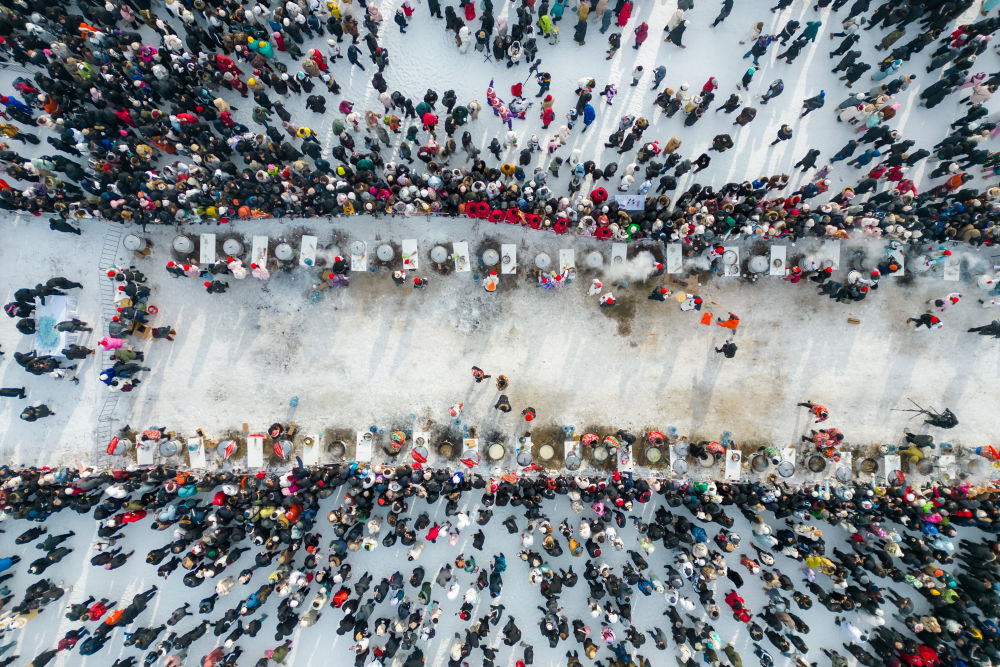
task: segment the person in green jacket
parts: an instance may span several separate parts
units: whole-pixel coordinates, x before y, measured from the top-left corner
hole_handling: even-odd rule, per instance
[[[822,21],[808,21],[803,32],[798,39],[801,40],[807,40],[810,42],[814,42],[818,34],[819,29],[822,24]]]

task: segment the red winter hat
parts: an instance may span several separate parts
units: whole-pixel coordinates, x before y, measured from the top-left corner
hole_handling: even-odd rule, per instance
[[[116,273],[117,272],[113,269],[109,269],[106,275],[109,277],[114,277]]]
[[[657,270],[662,270],[663,268],[663,267],[662,263],[658,263],[655,265]]]
[[[125,287],[120,285],[119,287],[118,285],[118,291],[124,291]]]
[[[532,421],[534,417],[534,413],[528,412],[525,416],[525,420],[528,421]]]
[[[958,295],[958,296],[951,297],[951,299],[950,299],[952,303],[957,303],[959,300],[961,296],[962,295]]]
[[[185,264],[183,267],[183,268],[185,271],[190,270],[190,265]]]
[[[832,274],[833,271],[832,267],[827,267],[823,270],[828,274]]]
[[[868,286],[862,286],[861,289],[862,292],[866,292],[869,290]]]
[[[123,311],[123,308],[121,307],[119,307],[116,309],[119,313]]]
[[[872,277],[878,277],[880,276],[880,272],[876,269],[872,271]]]
[[[209,287],[211,284],[211,282],[209,281],[205,281],[204,284],[205,287]]]
[[[696,297],[694,301],[695,301],[696,304],[700,304],[702,303],[702,299],[700,297]]]
[[[665,294],[668,292],[667,288],[663,287],[661,287],[660,290],[661,294]]]
[[[343,258],[339,256],[338,256],[336,257],[335,258],[335,262],[339,262],[343,261]]]
[[[951,256],[952,252],[949,250],[945,250],[943,254],[945,256]]]
[[[715,251],[720,254],[723,253],[724,249],[722,246],[719,246],[715,248]]]
[[[419,278],[414,278],[414,283],[415,285],[419,285],[421,283],[421,279]]]
[[[168,261],[167,265],[168,269],[169,267],[173,267],[175,264],[176,263],[172,261]],[[109,274],[110,276],[110,273]]]
[[[932,316],[930,319],[931,323],[937,323],[941,320],[935,316]]]
[[[227,257],[227,263],[232,263],[234,261],[232,257]]]
[[[119,321],[119,317],[117,315],[112,317],[112,321],[117,322]]]
[[[490,271],[490,275],[494,276],[498,274],[497,273],[495,269]]]
[[[329,273],[327,277],[329,278],[327,279],[333,279],[335,274],[333,273]]]

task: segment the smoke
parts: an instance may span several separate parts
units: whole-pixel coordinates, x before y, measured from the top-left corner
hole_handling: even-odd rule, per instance
[[[607,264],[605,271],[605,278],[610,282],[620,282],[626,280],[632,282],[641,282],[649,278],[655,270],[656,258],[648,251],[641,251],[633,258],[618,264]]]

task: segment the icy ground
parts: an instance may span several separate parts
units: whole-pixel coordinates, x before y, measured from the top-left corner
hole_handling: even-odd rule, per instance
[[[95,554],[89,546],[97,541],[96,522],[65,512],[45,521],[51,535],[73,530],[78,534],[66,543],[77,551],[44,573],[52,581],[71,585],[73,590],[20,631],[0,637],[0,643],[18,642],[6,655],[20,654],[16,665],[24,665],[72,629],[96,624],[67,621],[64,616],[67,605],[85,600],[89,594],[127,603],[132,596],[158,584],[159,593],[129,630],[163,624],[174,609],[188,602],[195,612],[199,601],[213,593],[215,579],[195,589],[185,588],[178,579],[185,573],[180,567],[165,581],[156,577],[156,568],[144,562],[146,552],[167,543],[171,534],[148,531],[149,518],[125,528],[124,550],[136,552],[124,567],[110,573],[85,561]],[[501,522],[514,515],[520,530],[526,528],[523,513],[510,506],[496,509],[488,528],[483,551],[474,551],[470,537],[478,528],[475,524],[464,531],[456,547],[449,547],[445,537],[427,545],[416,562],[406,561],[406,546],[379,547],[372,553],[361,551],[349,555],[355,577],[346,584],[353,590],[354,583],[367,570],[374,578],[373,586],[398,569],[406,580],[417,564],[425,568],[425,580],[433,582],[440,568],[461,553],[474,556],[479,567],[487,566],[493,555],[504,552],[508,565],[500,601],[506,607],[505,616],[483,644],[498,647],[497,666],[512,667],[523,649],[503,646],[500,631],[511,613],[518,619],[523,641],[534,646],[535,664],[544,667],[566,665],[565,652],[575,647],[585,662],[582,646],[571,637],[551,650],[537,627],[544,599],[528,580],[528,566],[517,557],[519,535],[508,535]],[[295,631],[287,665],[351,665],[354,655],[347,652],[352,637],[334,634],[343,614],[328,604],[316,626]],[[456,570],[454,575],[461,586],[460,598],[452,601],[435,583],[432,600],[444,608],[434,639],[421,645],[428,667],[443,667],[454,634],[468,627],[457,616],[462,597],[477,576]],[[802,637],[810,649],[806,660],[829,664],[819,648],[835,649],[850,658],[852,667],[858,663],[840,645],[849,640],[846,631],[832,625],[832,614],[816,601],[808,612],[790,605],[812,630]],[[546,561],[567,570],[571,565],[581,579],[574,588],[565,588],[559,599],[569,619],[580,618],[591,627],[593,640],[600,645],[601,620],[588,616],[588,588],[582,574],[587,556],[573,559],[560,535],[565,554]],[[725,510],[737,519],[731,531],[743,536],[743,546],[725,558],[728,566],[744,578],[740,592],[750,610],[757,612],[768,602],[759,581],[739,562],[741,553],[757,559],[750,546],[750,526],[732,506]],[[746,629],[732,617],[722,599],[733,586],[727,578],[715,582],[721,618],[713,624],[723,642],[732,642],[747,666],[757,664]],[[22,555],[14,578],[4,584],[18,594],[39,578],[25,573],[30,562],[42,554],[31,545],[15,546],[12,539],[34,524],[21,520],[3,522],[7,546],[2,555]],[[116,629],[104,650],[90,657],[64,652],[51,664],[57,667],[108,667],[117,658],[134,654],[141,663],[139,649],[122,647],[123,630]],[[245,636],[237,643],[246,650],[238,664],[253,665],[266,649],[279,645],[273,638],[278,596],[274,594],[260,612],[269,615],[256,639]],[[642,632],[666,625],[664,598],[654,592],[651,597],[633,593],[633,621]],[[221,597],[208,617],[212,625],[226,610],[239,605],[274,568],[257,571],[247,585],[236,584],[228,597]],[[333,534],[324,516],[343,496],[336,495],[322,502],[316,529],[321,532],[319,560],[325,562],[326,546]],[[582,518],[571,511],[568,501],[561,496],[543,508],[555,526],[566,517],[575,529]],[[206,635],[192,645],[185,666],[201,665],[201,659],[225,638],[214,638],[211,624]],[[673,666],[676,649],[669,639],[666,651],[657,651],[648,639],[639,651],[656,667]],[[778,553],[774,569],[788,575],[800,590],[805,586],[801,563]],[[664,566],[673,563],[676,553],[659,546],[647,559],[651,574],[664,579]],[[828,554],[836,547],[850,552],[843,529],[823,524],[822,528]],[[426,510],[434,523],[446,521],[443,502],[429,507],[418,500],[410,504],[412,518]],[[917,616],[927,611],[925,598],[881,578],[876,583],[913,598]],[[607,547],[601,557],[619,574],[628,557]],[[636,528],[631,521],[619,533],[628,549],[638,550]],[[253,564],[251,550],[218,577],[234,575]],[[654,495],[653,501],[632,510],[648,522],[663,496]],[[708,620],[689,582],[680,591],[696,605],[691,615]],[[475,519],[479,493],[466,493],[460,508]],[[196,613],[171,629],[183,634],[207,617]],[[471,617],[477,619],[488,613],[490,591],[484,590]],[[372,619],[397,617],[388,600],[376,606]],[[764,637],[762,644],[780,667],[789,664]],[[844,615],[864,631],[872,627],[862,616],[854,612]],[[405,594],[417,609],[417,590],[406,582]],[[817,584],[830,591],[830,578],[817,574]],[[960,536],[976,539],[977,531],[960,528]],[[899,627],[888,606],[885,621]],[[625,627],[618,623],[612,627],[622,640]],[[707,523],[706,530],[712,538],[719,526]],[[533,550],[540,551],[541,536],[536,532]],[[318,587],[312,585],[304,604],[308,604]],[[602,647],[598,657],[604,660],[612,654]],[[371,645],[382,645],[385,639],[374,637]],[[480,654],[474,650],[470,664],[476,664]],[[783,526],[767,513],[771,525]],[[684,506],[674,510],[689,515]]]
[[[243,223],[238,230],[247,242],[256,234],[293,241],[305,230],[345,251],[353,240],[367,241],[370,255],[381,240],[396,246],[407,237],[419,240],[421,270],[415,274],[431,279],[426,290],[395,286],[386,268],[376,273],[352,272],[350,289],[328,288],[311,301],[321,269],[275,271],[269,282],[231,280],[228,294],[208,295],[199,279],[175,279],[163,269],[172,257],[173,229],[149,229],[153,254],[138,261],[120,246],[121,227],[88,220],[83,237],[49,233],[32,220],[16,220],[8,242],[0,246],[0,276],[8,301],[13,291],[60,274],[83,283],[79,318],[106,324],[112,306],[102,302],[99,257],[106,238],[115,240],[119,265],[133,262],[150,277],[155,326],[171,325],[179,332],[174,342],[132,339],[152,369],[135,392],[111,394],[97,379],[101,361],[92,356],[75,370],[80,384],[29,375],[9,359],[0,372],[0,386],[28,386],[29,400],[5,399],[0,405],[0,451],[9,462],[42,465],[103,463],[108,431],[126,423],[138,429],[161,425],[188,437],[201,427],[213,438],[248,421],[253,433],[276,421],[296,421],[302,431],[387,429],[449,423],[448,407],[463,401],[462,423],[487,431],[521,434],[521,408],[536,408],[535,430],[574,425],[578,436],[586,427],[668,430],[716,441],[728,430],[736,442],[792,444],[813,424],[798,402],[810,399],[825,404],[850,443],[900,442],[903,428],[924,429],[911,413],[890,411],[917,404],[956,410],[960,425],[937,438],[972,446],[993,442],[1000,353],[995,339],[966,333],[966,328],[990,322],[997,314],[976,302],[985,293],[972,283],[943,281],[940,268],[912,279],[885,278],[865,302],[843,305],[817,294],[813,282],[792,285],[770,276],[751,284],[737,278],[663,276],[670,290],[700,294],[717,315],[739,314],[738,353],[729,361],[713,350],[727,339],[725,328],[700,325],[698,313],[680,311],[677,301],[657,302],[646,298],[661,278],[647,279],[651,256],[632,247],[626,269],[616,274],[586,269],[584,256],[596,247],[610,266],[610,244],[457,219],[350,220]],[[474,271],[440,276],[432,271],[427,253],[434,244],[468,239],[473,258],[488,244],[517,243],[518,274],[502,276],[498,292],[487,294]],[[565,289],[543,291],[528,273],[539,250],[556,259],[560,248],[575,248],[578,274]],[[966,294],[958,306],[943,315],[944,329],[914,332],[904,320],[927,311],[926,300],[956,291]],[[476,386],[470,366],[509,377],[513,411],[506,415],[492,409],[498,395],[492,380]],[[989,270],[989,250],[955,246],[966,279]],[[870,268],[885,251],[880,243],[843,243],[836,280],[842,280],[856,248],[866,252]],[[0,342],[8,356],[32,345],[8,320],[0,329]],[[57,415],[32,424],[17,419],[23,404],[47,403]],[[600,308],[587,291],[595,276],[619,299],[613,309]],[[788,248],[788,262],[815,257],[825,249],[806,241]],[[227,234],[226,227],[196,226],[188,232],[214,231]],[[94,345],[104,331],[84,335],[83,344]],[[685,268],[704,266],[703,259],[685,260]],[[101,411],[112,410],[112,421],[99,421]]]

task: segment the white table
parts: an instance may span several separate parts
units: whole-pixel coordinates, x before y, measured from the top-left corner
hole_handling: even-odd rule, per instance
[[[405,270],[419,270],[418,244],[416,239],[404,239],[401,243],[401,252],[403,264],[402,267]]]
[[[501,274],[515,274],[517,269],[517,248],[515,244],[503,244],[501,247]]]
[[[951,256],[946,256],[943,261],[943,279],[947,281],[956,281],[960,280],[960,270],[961,264],[960,260],[956,255],[952,254]]]
[[[309,267],[315,266],[315,262],[317,246],[317,237],[310,235],[303,235],[301,239],[299,262],[300,266]]]
[[[468,243],[464,242],[453,242],[453,253],[452,258],[455,264],[455,270],[458,272],[471,272],[469,248]]]
[[[255,235],[252,239],[251,264],[256,264],[262,267],[267,267],[269,238],[266,236],[259,236]]]
[[[770,249],[770,256],[769,275],[772,276],[784,277],[787,273],[787,245],[772,245]],[[781,264],[776,264],[779,259]]]
[[[320,435],[310,434],[313,444],[310,446],[303,445],[303,452],[302,456],[304,464],[308,466],[314,466],[319,464],[319,456],[322,445],[322,436]]]
[[[216,261],[216,235],[213,233],[202,233],[200,236],[200,250],[199,261],[201,266],[206,268]]]
[[[560,249],[558,257],[559,259],[559,268],[560,272],[563,270],[575,271],[575,249]]]
[[[625,243],[612,243],[611,262],[612,267],[624,266],[627,258],[627,247]]]
[[[727,265],[723,262],[723,275],[726,277],[739,277],[741,269],[740,247],[736,246],[727,246],[723,247],[724,253],[732,251],[736,256],[735,263]]]
[[[264,444],[265,436],[261,434],[253,434],[248,436],[247,441],[247,460],[248,466],[252,469],[262,469],[264,466]]]
[[[669,243],[666,249],[666,272],[669,274],[676,274],[681,273],[683,256],[682,245],[679,243]]]
[[[742,453],[737,449],[730,449],[726,452],[725,475],[726,479],[731,480],[738,480],[740,476],[742,464]]]
[[[368,269],[367,246],[365,242],[358,241],[362,250],[360,254],[355,253],[354,243],[351,244],[351,271],[367,271]]]
[[[356,434],[356,451],[355,460],[360,463],[367,463],[371,461],[372,455],[374,436],[368,431],[358,431]]]
[[[839,240],[830,240],[823,243],[818,251],[816,260],[821,266],[823,262],[829,261],[831,266],[835,270],[839,270],[840,266],[840,250],[841,248]]]
[[[894,472],[901,470],[901,456],[893,454],[895,455],[884,455],[884,470],[886,483],[896,473]]]
[[[136,444],[137,450],[137,463],[141,466],[146,466],[153,465],[155,452],[157,445],[150,441],[140,442]]]
[[[203,438],[199,437],[187,438],[187,448],[189,456],[190,466],[193,469],[205,469],[207,465]]]

